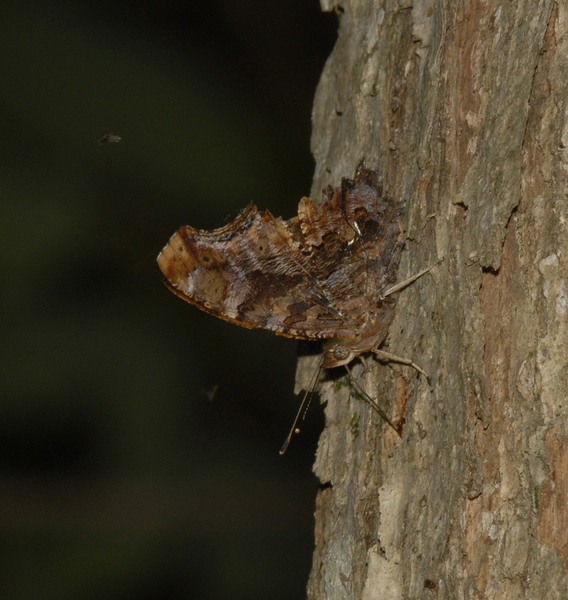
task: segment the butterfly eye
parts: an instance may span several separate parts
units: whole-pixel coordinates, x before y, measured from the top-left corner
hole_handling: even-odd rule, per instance
[[[343,361],[349,358],[350,354],[350,351],[345,345],[339,344],[333,348],[333,352],[334,358],[338,360]]]

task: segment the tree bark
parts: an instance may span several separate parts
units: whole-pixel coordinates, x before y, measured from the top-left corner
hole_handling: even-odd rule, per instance
[[[361,157],[382,176],[386,194],[404,206],[407,241],[398,272],[399,282],[444,256],[444,262],[402,292],[384,349],[415,361],[429,373],[430,382],[407,366],[369,361],[355,369],[356,376],[394,419],[406,419],[401,439],[351,393],[347,380],[326,381],[321,385],[327,424],[320,440],[314,469],[321,483],[316,510],[316,546],[308,589],[309,599],[496,598],[568,598],[568,412],[567,325],[568,224],[568,5],[547,0],[456,2],[448,0],[347,0],[337,7],[332,0],[321,0],[323,10],[336,9],[340,18],[338,41],[321,77],[314,104],[312,150],[317,163],[311,197],[318,198],[326,184],[338,185],[342,176],[352,176]],[[311,368],[306,360],[299,365],[298,381],[304,381]]]

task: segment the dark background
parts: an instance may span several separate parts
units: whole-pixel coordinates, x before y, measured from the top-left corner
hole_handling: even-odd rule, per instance
[[[321,13],[317,0],[112,1],[4,3],[0,21],[1,243],[0,442],[0,597],[8,599],[303,599],[313,547],[313,513],[317,484],[311,469],[322,419],[320,406],[313,407],[303,431],[283,458],[277,453],[298,407],[293,391],[297,343],[262,331],[247,331],[202,313],[166,291],[154,259],[180,224],[212,229],[226,224],[250,201],[278,216],[293,217],[300,197],[309,192],[313,167],[309,149],[311,104],[317,81],[336,38],[336,16]],[[95,144],[109,130],[123,138],[119,144]]]

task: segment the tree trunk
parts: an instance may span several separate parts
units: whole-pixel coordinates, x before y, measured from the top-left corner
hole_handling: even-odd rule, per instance
[[[405,418],[401,439],[351,393],[346,379],[323,382],[322,395],[326,405],[326,427],[320,440],[314,469],[321,482],[316,511],[316,546],[307,596],[312,599],[496,598],[568,599],[568,412],[567,327],[568,221],[568,6],[551,0],[455,2],[448,0],[346,0],[337,10],[340,20],[338,42],[326,65],[314,100],[312,149],[317,163],[311,197],[318,198],[326,184],[338,185],[342,176],[352,176],[361,157],[382,177],[386,194],[404,206],[407,241],[398,272],[399,282],[444,256],[441,264],[402,292],[384,349],[415,361],[429,374],[430,382],[407,366],[370,361],[354,369],[357,376],[393,419]],[[309,367],[301,361],[297,377],[303,382]],[[334,9],[333,0],[321,0],[324,10]]]

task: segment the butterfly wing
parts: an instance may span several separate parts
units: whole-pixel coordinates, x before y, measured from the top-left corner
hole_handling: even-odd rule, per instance
[[[176,232],[158,257],[158,263],[165,277],[166,285],[179,296],[209,313],[244,327],[270,329],[281,335],[305,339],[345,337],[356,336],[368,320],[370,304],[377,298],[376,281],[394,260],[397,265],[403,241],[398,213],[393,204],[380,198],[378,190],[372,196],[357,200],[358,190],[364,182],[343,180],[354,186],[345,190],[345,185],[328,194],[328,201],[318,207],[307,198],[301,200],[298,217],[285,222],[267,212],[261,215],[252,203],[231,223],[225,227],[209,232],[185,226]],[[391,238],[389,248],[376,249],[376,235]],[[381,252],[390,252],[390,261],[380,260]]]

